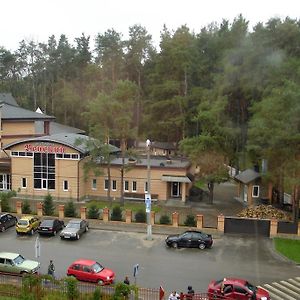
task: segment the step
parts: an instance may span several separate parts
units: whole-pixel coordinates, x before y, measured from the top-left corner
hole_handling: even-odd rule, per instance
[[[288,295],[290,295],[297,298],[299,295],[300,294],[293,291],[289,288],[285,287],[285,286],[279,283],[274,282],[273,285],[274,286],[276,287],[287,294]]]
[[[281,297],[282,300],[299,300],[299,299],[291,297],[292,296],[287,295],[283,292],[274,287],[269,284],[265,284],[264,287],[270,292],[271,292],[276,295]]]
[[[280,283],[284,285],[290,289],[291,290],[295,292],[296,292],[297,296],[300,295],[300,287],[298,287],[286,281],[280,281]]]

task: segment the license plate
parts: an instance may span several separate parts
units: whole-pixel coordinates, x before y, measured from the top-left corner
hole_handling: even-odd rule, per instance
[[[48,229],[46,228],[42,228],[43,231],[46,231]]]
[[[65,238],[70,238],[70,236],[65,236]]]

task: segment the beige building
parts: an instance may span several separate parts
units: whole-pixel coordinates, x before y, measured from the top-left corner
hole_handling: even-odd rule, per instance
[[[54,122],[54,117],[20,108],[13,97],[9,94],[0,94],[1,116],[1,146],[0,169],[0,190],[15,190],[20,197],[35,199],[40,199],[49,193],[56,199],[79,201],[85,199],[98,199],[107,197],[108,181],[106,164],[101,165],[103,171],[101,176],[96,176],[91,171],[86,178],[84,174],[84,164],[89,158],[89,152],[85,145],[84,141],[89,139],[82,130],[62,125]],[[148,188],[148,163],[150,167],[150,184],[152,199],[165,200],[172,198],[181,201],[186,201],[192,183],[191,166],[187,160],[181,159],[171,159],[166,157],[154,156],[148,161],[147,157],[142,156],[134,162],[125,157],[125,167],[123,187],[125,199],[139,199],[143,200]],[[113,198],[119,198],[121,193],[121,178],[122,160],[118,154],[119,150],[112,146],[114,157],[111,163],[110,170],[111,176],[110,193]],[[82,140],[81,144],[77,145],[80,138]]]

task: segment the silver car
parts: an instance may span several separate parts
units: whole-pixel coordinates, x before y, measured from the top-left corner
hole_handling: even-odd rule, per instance
[[[86,220],[73,219],[71,220],[70,220],[66,227],[61,231],[60,235],[61,239],[75,239],[79,240],[81,235],[86,232],[89,230],[88,223]]]

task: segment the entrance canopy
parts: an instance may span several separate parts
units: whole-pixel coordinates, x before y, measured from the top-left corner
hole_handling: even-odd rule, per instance
[[[162,181],[171,182],[178,182],[185,183],[189,183],[192,181],[186,176],[176,176],[166,175],[162,175],[161,179]]]

